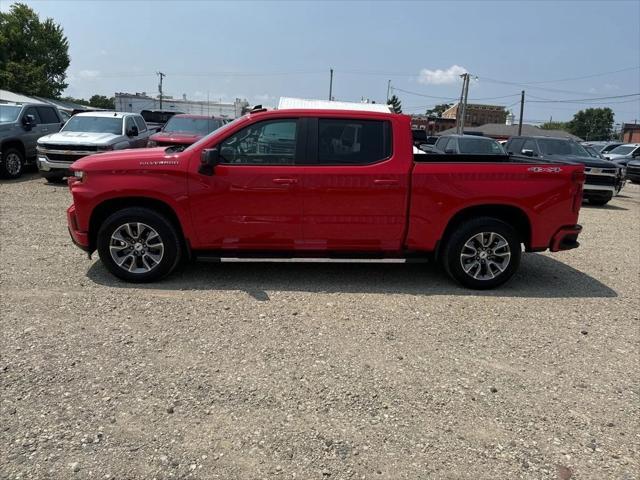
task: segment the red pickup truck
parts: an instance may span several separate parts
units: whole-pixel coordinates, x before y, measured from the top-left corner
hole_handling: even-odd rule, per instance
[[[441,263],[448,274],[463,285],[477,289],[492,288],[508,280],[518,267],[522,251],[566,250],[577,247],[578,221],[584,178],[583,165],[488,155],[438,155],[414,154],[409,116],[357,111],[308,110],[256,110],[224,126],[181,152],[169,147],[119,151],[88,156],[74,163],[69,185],[74,200],[66,215],[73,242],[90,253],[97,250],[104,265],[116,276],[130,282],[150,282],[171,273],[185,258],[204,256],[227,257],[261,256],[276,257],[345,257],[398,258],[429,257]]]

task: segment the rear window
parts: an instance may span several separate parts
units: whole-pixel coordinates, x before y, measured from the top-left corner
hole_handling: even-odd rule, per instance
[[[321,118],[318,122],[318,164],[368,164],[378,162],[391,156],[391,150],[390,126],[388,121],[343,119],[325,119]]]
[[[459,150],[461,154],[495,154],[502,155],[505,153],[501,145],[497,141],[479,138],[470,138],[462,137],[458,139]]]

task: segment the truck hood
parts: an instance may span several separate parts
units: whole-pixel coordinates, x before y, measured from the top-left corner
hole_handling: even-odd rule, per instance
[[[630,155],[614,154],[605,154],[605,157],[610,160],[617,160],[626,158],[630,158]]]
[[[186,145],[190,145],[204,137],[198,134],[182,132],[167,132],[161,131],[151,136],[148,140],[159,142],[170,142],[178,144]]]
[[[173,152],[167,147],[119,150],[91,155],[81,158],[72,164],[72,170],[94,171],[103,170],[127,170],[131,171],[142,170],[147,170],[156,167],[169,167],[179,165],[181,157],[179,153]]]
[[[587,157],[567,155],[550,155],[552,156],[545,157],[545,159],[563,161],[582,164],[588,167],[597,168],[611,168],[617,166],[610,161],[594,158],[596,157]]]
[[[124,135],[117,135],[110,133],[88,132],[79,132],[64,131],[44,136],[38,139],[38,144],[49,143],[64,145],[75,145],[79,144],[84,145],[108,145],[116,142]]]

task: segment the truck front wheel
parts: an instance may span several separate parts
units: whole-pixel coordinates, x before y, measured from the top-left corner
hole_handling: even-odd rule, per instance
[[[0,176],[4,178],[15,179],[20,177],[23,171],[24,163],[24,156],[21,151],[16,148],[10,147],[2,152],[2,158],[0,158]]]
[[[180,262],[182,254],[180,238],[174,226],[165,216],[151,209],[138,207],[130,207],[116,212],[107,218],[100,227],[97,238],[97,249],[101,260],[107,269],[117,277],[125,281],[139,283],[155,281],[171,273]]]
[[[498,219],[489,217],[482,217],[466,221],[457,227],[449,237],[444,246],[442,260],[445,271],[455,280],[467,287],[475,289],[488,289],[496,287],[504,283],[514,274],[518,267],[521,255],[521,248],[519,236],[512,226]]]

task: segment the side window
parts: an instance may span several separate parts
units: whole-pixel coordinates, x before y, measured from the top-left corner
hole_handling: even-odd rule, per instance
[[[297,119],[283,119],[255,123],[241,130],[225,140],[219,146],[221,163],[226,164],[259,165],[289,165],[294,164],[296,149]]]
[[[333,119],[327,119],[319,118],[318,123],[318,164],[371,164],[382,160],[391,156],[390,124],[386,121],[371,120]]]
[[[524,140],[525,139],[519,138],[512,140],[508,142],[508,146],[507,151],[510,153],[516,154],[520,154],[523,148]]]
[[[139,132],[143,132],[147,130],[147,128],[146,124],[144,120],[141,116],[137,116],[133,117],[138,128]]]
[[[538,155],[538,151],[537,146],[534,140],[530,139],[529,139],[524,142],[522,149],[523,150],[532,150],[534,155]]]
[[[39,115],[43,124],[47,124],[60,123],[60,120],[57,113],[53,107],[44,107],[38,106],[40,107],[36,107]]]
[[[37,111],[36,107],[28,107],[24,112],[23,117],[27,115],[31,115],[34,116],[36,124],[41,124],[42,122],[40,117]]]
[[[441,137],[436,143],[436,148],[440,151],[444,152],[444,151],[446,148],[450,138],[448,137]]]
[[[133,117],[129,116],[125,118],[125,134],[131,130],[135,124]]]

